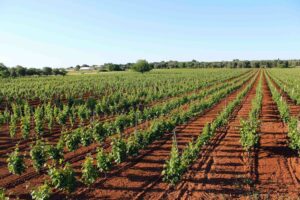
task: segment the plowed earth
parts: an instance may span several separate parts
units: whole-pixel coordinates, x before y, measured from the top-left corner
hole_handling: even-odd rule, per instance
[[[15,175],[11,175],[7,170],[6,160],[7,156],[5,152],[8,150],[4,148],[2,151],[3,154],[0,159],[1,163],[0,174],[1,181],[0,182],[0,187],[4,187],[9,191],[10,197],[15,198],[20,197],[18,198],[30,199],[30,195],[29,193],[31,189],[38,185],[42,184],[43,180],[49,178],[43,174],[47,173],[43,169],[40,174],[36,172],[31,165],[29,159],[26,159],[26,164],[28,168],[25,173],[20,176]],[[78,171],[78,177],[80,177],[81,166],[82,162],[88,153],[92,153],[95,154],[96,147],[100,145],[94,144],[87,147],[82,147],[73,152],[69,152],[65,154],[65,161],[70,163],[74,166],[76,171]],[[56,134],[49,135],[48,141],[55,143],[59,135],[59,130],[54,133]],[[28,143],[24,142],[24,148],[20,148],[22,153],[26,153],[27,148],[29,152],[30,146]],[[129,128],[124,132],[129,134],[134,131],[134,128]],[[139,124],[138,128],[146,127],[148,123],[144,123],[140,125]],[[103,146],[109,146],[110,142],[106,142]],[[227,81],[231,81],[235,79],[230,79]],[[29,158],[28,152],[26,157]]]
[[[278,109],[276,104],[273,100],[264,73],[263,80],[263,96],[262,109],[260,119],[261,122],[259,135],[260,139],[258,147],[252,152],[251,159],[246,159],[239,142],[239,134],[237,130],[239,127],[239,119],[249,112],[250,100],[253,95],[251,91],[238,113],[236,118],[233,118],[228,125],[228,130],[222,138],[219,142],[212,141],[214,146],[212,150],[207,154],[202,154],[197,162],[192,167],[182,183],[167,192],[164,199],[299,199],[300,196],[299,161],[297,154],[288,147],[287,126],[281,121]],[[286,94],[282,94],[287,101],[292,115],[298,115],[299,107],[293,103]]]
[[[116,170],[108,174],[106,178],[101,178],[89,188],[83,187],[79,187],[72,198],[79,199],[99,199],[103,198],[112,199],[156,199],[163,198],[161,194],[168,186],[166,183],[162,182],[161,172],[166,159],[168,159],[172,144],[172,134],[166,134],[164,137],[150,145],[147,149],[143,151],[139,157],[129,160]],[[219,103],[202,115],[192,120],[187,124],[176,127],[178,147],[181,151],[192,139],[197,137],[201,132],[205,124],[215,119],[228,103],[235,99],[237,95],[247,84],[244,85],[244,86],[220,101]],[[61,196],[58,195],[54,197],[58,200]]]
[[[89,188],[79,183],[75,192],[69,195],[56,190],[50,199],[171,199],[298,199],[300,195],[300,162],[297,154],[288,147],[287,125],[282,122],[276,104],[273,100],[266,79],[267,73],[260,71],[252,87],[243,99],[241,104],[237,106],[228,121],[227,125],[217,130],[216,135],[201,149],[199,157],[184,176],[180,183],[173,187],[162,181],[161,173],[165,162],[169,157],[172,144],[172,133],[166,133],[163,137],[156,141],[140,152],[139,156],[127,159],[124,163],[116,166],[104,177],[99,178]],[[245,153],[241,146],[239,131],[241,118],[246,118],[251,110],[251,102],[255,97],[260,75],[262,75],[263,96],[262,109],[260,117],[259,144],[250,154]],[[205,124],[213,121],[229,102],[233,101],[249,82],[242,87],[232,93],[211,108],[187,123],[176,127],[176,133],[179,151],[182,151],[189,142],[200,134]],[[34,174],[34,177],[24,177],[31,181],[17,181],[12,185],[7,186],[11,198],[31,199],[28,188],[40,185],[45,175]],[[86,153],[82,154],[80,150],[70,154],[70,161],[78,176]],[[283,97],[287,102],[293,116],[299,115],[300,108],[273,82],[277,89],[282,93]],[[89,152],[94,151],[89,148]]]

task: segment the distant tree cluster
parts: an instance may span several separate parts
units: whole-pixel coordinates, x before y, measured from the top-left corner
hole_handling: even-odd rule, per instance
[[[120,64],[106,63],[103,66],[102,64],[100,71],[123,71],[128,69],[132,69],[134,71],[143,73],[149,71],[153,68],[153,65],[149,64],[146,60],[139,60],[135,63]]]
[[[194,60],[185,62],[173,61],[165,61],[148,63],[146,60],[139,60],[135,63],[119,64],[107,63],[101,66],[101,71],[121,71],[131,69],[135,71],[144,72],[148,71],[152,69],[156,69],[179,68],[264,68],[262,67],[269,68],[287,68],[300,66],[300,60],[279,60],[281,59],[273,60],[251,60],[253,61],[245,60],[240,60],[236,59],[232,61],[207,62],[201,62]]]
[[[121,64],[105,63],[105,64],[101,66],[101,70],[104,71],[123,71],[129,68],[130,68],[130,67],[132,64],[133,63]]]
[[[107,70],[108,71],[122,71],[126,68],[124,66],[120,64],[106,63],[103,65],[103,69]]]
[[[158,69],[161,68],[259,68],[263,67],[270,68],[282,68],[295,67],[300,66],[300,60],[256,60],[252,61],[244,60],[236,60],[238,59],[231,61],[209,62],[201,62],[194,60],[187,62],[170,61],[154,62],[150,64],[154,66],[152,67]]]
[[[40,76],[45,75],[43,76],[54,75],[63,75],[63,76],[67,74],[67,71],[63,69],[57,69],[55,68],[53,69],[49,67],[44,67],[43,69],[33,68],[26,68],[19,65],[15,67],[8,67],[1,63],[0,64],[0,77],[4,78],[11,77],[16,77],[31,76],[35,75]]]

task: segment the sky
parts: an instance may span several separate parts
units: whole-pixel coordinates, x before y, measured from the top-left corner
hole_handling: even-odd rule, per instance
[[[238,59],[244,60],[267,59],[300,59],[300,0],[294,0],[157,0],[41,0],[0,0],[0,61],[8,66],[22,65],[28,67],[67,67],[79,64],[101,64],[110,62],[121,63],[134,62],[139,59],[145,59],[151,62],[156,61],[168,60],[189,61],[193,59],[200,61],[216,61]]]

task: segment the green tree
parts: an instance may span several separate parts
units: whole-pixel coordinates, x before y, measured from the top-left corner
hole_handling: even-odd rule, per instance
[[[111,63],[105,63],[103,66],[104,68],[110,71],[121,71],[122,70],[120,65]]]
[[[10,73],[7,68],[2,70],[0,68],[0,77],[6,78],[10,76]]]
[[[75,70],[75,71],[79,71],[81,67],[80,65],[76,65]]]
[[[43,70],[43,74],[46,75],[52,75],[52,68],[48,67],[44,67]]]
[[[139,60],[133,65],[132,66],[132,70],[143,73],[146,72],[150,71],[151,69],[150,65],[149,64],[146,60]]]
[[[12,77],[17,77],[18,76],[16,68],[10,68],[9,70],[11,78]]]
[[[16,72],[18,76],[25,76],[26,75],[26,71],[27,69],[19,65],[17,66],[16,67]]]

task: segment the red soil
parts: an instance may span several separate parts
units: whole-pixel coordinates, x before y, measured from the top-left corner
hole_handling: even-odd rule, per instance
[[[0,154],[5,154],[13,151],[16,144],[19,143],[19,148],[22,152],[23,149],[26,150],[25,147],[29,147],[28,143],[29,144],[35,141],[35,134],[34,130],[31,130],[30,138],[23,140],[21,135],[20,124],[17,128],[17,132],[14,138],[11,138],[9,134],[9,127],[7,123],[0,128]],[[53,127],[52,133],[50,134],[46,123],[44,126],[44,133],[43,138],[46,138],[54,143],[58,141],[62,127],[59,124],[55,123]],[[191,95],[198,92],[203,90],[203,87],[200,91],[200,89],[190,92],[171,97],[156,100],[143,107],[148,108],[158,105],[163,104],[174,99],[180,98],[184,96]],[[99,117],[95,116],[96,121],[100,122],[109,121],[113,121],[115,118],[115,116],[103,116]],[[80,121],[76,118],[74,127],[72,127],[68,121],[65,128],[68,130],[72,130],[79,127]],[[239,80],[242,78],[237,77],[233,77],[225,81],[228,82],[235,80]],[[84,127],[90,124],[90,120],[85,120]],[[243,77],[248,76],[249,72],[240,75]],[[31,124],[31,128],[34,127],[34,122],[32,118]],[[210,88],[215,85],[212,85],[206,88],[206,90]],[[218,83],[217,85],[223,84],[222,83]]]
[[[245,159],[243,159],[243,152],[239,143],[239,135],[236,129],[239,125],[238,118],[246,115],[251,107],[250,100],[251,93],[246,99],[238,113],[229,124],[228,130],[223,137],[222,132],[217,135],[216,139],[212,141],[212,147],[208,145],[201,157],[192,167],[182,182],[175,187],[161,192],[160,199],[278,199],[298,199],[300,194],[300,182],[299,175],[300,170],[299,166],[300,162],[295,152],[288,148],[287,127],[281,121],[277,107],[271,96],[270,90],[267,85],[264,76],[263,83],[263,102],[261,118],[260,143],[257,151],[253,152],[254,158],[250,163]],[[254,171],[254,176],[250,173]],[[290,106],[296,107],[291,104]]]
[[[230,118],[227,126],[220,129],[215,136],[203,150],[200,157],[177,186],[173,188],[162,181],[161,172],[166,159],[168,159],[172,142],[172,134],[167,134],[141,152],[138,157],[129,159],[125,162],[115,167],[106,177],[100,178],[89,188],[81,184],[73,195],[72,193],[69,199],[235,199],[239,198],[244,199],[258,198],[263,199],[297,199],[300,195],[300,162],[297,154],[288,147],[287,127],[280,118],[276,104],[273,100],[264,75],[263,82],[263,103],[261,116],[260,139],[258,148],[251,154],[252,159],[248,159],[241,147],[239,140],[240,118],[246,117],[251,109],[251,102],[254,97],[258,79],[243,101],[241,105],[237,107]],[[239,91],[236,91],[221,101],[211,109],[184,125],[176,127],[178,146],[181,151],[189,141],[200,134],[204,125],[213,120],[229,101],[233,100]],[[4,184],[12,198],[30,199],[29,188],[39,185],[46,176],[42,174],[28,173],[21,178],[13,175],[10,176],[15,179],[12,183],[2,175],[2,166],[0,170],[1,177],[0,186]],[[94,153],[96,146],[91,145],[66,154],[66,160],[72,163],[79,178],[82,161],[88,153]],[[293,100],[273,82],[276,87],[281,93],[288,104],[292,116],[299,116],[300,106],[295,104]],[[52,199],[62,199],[67,194],[56,191]],[[7,165],[3,160],[1,155],[0,166]],[[6,136],[0,135],[0,141],[6,140]],[[125,132],[132,133],[132,127]]]
[[[155,142],[146,149],[141,152],[139,157],[130,159],[119,166],[110,173],[108,174],[106,178],[101,178],[89,188],[81,185],[70,198],[87,199],[97,199],[101,198],[114,199],[131,199],[135,198],[156,199],[157,191],[163,192],[163,189],[159,188],[167,188],[168,184],[161,182],[161,172],[166,159],[168,159],[172,143],[172,134],[167,134],[162,138]],[[223,110],[224,106],[234,99],[240,90],[238,90],[219,102],[216,106],[201,116],[195,118],[185,125],[179,126],[176,128],[178,144],[179,149],[183,149],[188,142],[190,142],[193,137],[197,137],[201,132],[203,127],[207,122],[211,122],[217,116],[219,112]],[[59,200],[62,196],[58,193],[54,198]],[[75,168],[80,168],[81,163],[74,164]]]
[[[7,157],[8,156],[2,156],[1,159],[2,167],[0,168],[1,176],[2,181],[0,182],[0,186],[4,187],[8,189],[11,188],[16,188],[12,190],[11,190],[14,194],[15,195],[21,193],[19,194],[24,194],[24,187],[26,192],[27,192],[29,191],[25,189],[33,185],[39,185],[36,183],[42,183],[43,178],[47,178],[42,174],[46,171],[43,170],[41,174],[36,173],[28,159],[26,159],[26,165],[31,167],[29,167],[26,171],[26,173],[21,175],[20,177],[18,176],[9,174],[7,170],[5,161]],[[83,147],[73,152],[69,152],[65,154],[65,161],[67,162],[75,163],[84,159],[87,153],[91,153],[94,154],[96,149],[99,145],[97,144],[93,144],[87,147]],[[55,131],[53,135],[50,135],[48,139],[51,143],[55,143],[59,136],[59,131]],[[21,146],[20,149],[24,152],[29,149],[29,144],[26,145],[26,141],[24,144],[25,145],[23,150]],[[133,132],[133,128],[130,128],[125,131],[125,133],[129,133]],[[147,126],[147,123],[143,123],[137,128],[141,128]],[[104,146],[109,146],[110,142],[105,142]],[[23,188],[20,193],[19,188],[20,190],[20,188]],[[78,166],[81,165],[80,161]],[[38,180],[36,181],[31,181],[33,180]],[[79,167],[78,169],[80,172]]]

